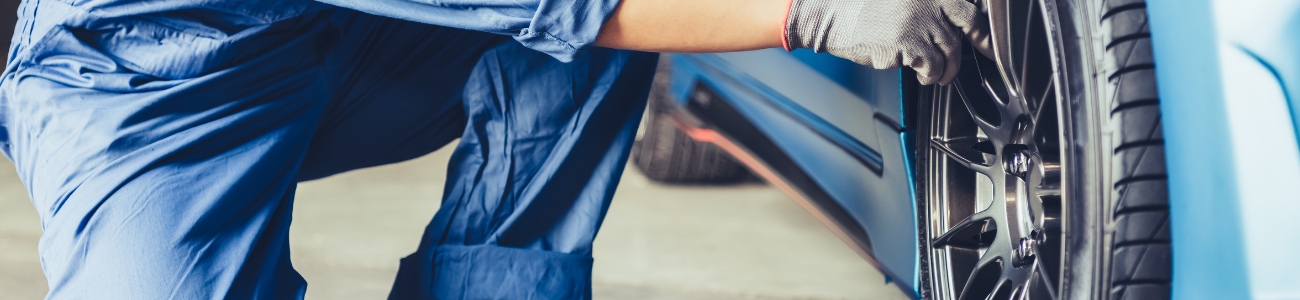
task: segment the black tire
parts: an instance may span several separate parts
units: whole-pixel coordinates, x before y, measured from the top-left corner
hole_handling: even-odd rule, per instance
[[[647,178],[659,182],[681,184],[703,184],[736,182],[746,177],[747,172],[744,166],[734,161],[732,157],[714,144],[696,141],[678,129],[672,118],[673,100],[670,90],[669,57],[665,55],[661,58],[650,95],[642,136],[635,144],[632,155],[633,163]]]
[[[1006,69],[969,49],[957,87],[922,87],[917,89],[917,181],[922,252],[922,296],[927,299],[1023,299],[1011,294],[1024,292],[1028,299],[1169,299],[1172,267],[1165,156],[1154,63],[1144,0],[1007,0],[1009,15],[1031,15],[1037,9],[1045,38],[1040,48],[1030,36],[1033,16],[1020,23],[1009,21],[1011,32],[1027,32],[1014,47],[1028,50],[1011,54],[1020,65]],[[1031,102],[1034,94],[1043,94],[1038,105],[1021,105],[1055,111],[1028,121],[1030,134],[1010,133],[1007,142],[994,142],[1004,126],[1025,124],[1025,111],[1005,102],[967,98],[973,92],[989,94],[973,96]],[[1018,72],[1011,85],[1021,89],[1017,96],[987,88],[966,88],[969,78],[996,86],[1003,82],[984,78],[990,70]],[[979,189],[978,173],[1008,178],[987,180],[1007,191],[1028,192],[1029,200],[1000,201],[995,187],[988,203],[979,202],[988,189]],[[1027,161],[1038,168],[1025,173],[1013,173],[1010,163],[1020,152],[1032,152]],[[1051,81],[1044,90],[1026,90],[1043,82],[1034,82],[1034,69],[1050,65]],[[1039,212],[1012,211],[1037,200]],[[980,210],[976,204],[957,207],[966,197],[990,208]],[[998,212],[988,213],[1000,203],[1012,203]],[[1003,124],[986,131],[984,123]],[[1011,238],[1002,237],[1002,230],[1015,232]],[[1033,227],[1032,232],[1007,227]],[[1013,243],[1000,249],[995,243]],[[966,116],[953,115],[954,110],[964,112]],[[1033,57],[1036,50],[1047,56]],[[1011,132],[1027,132],[1019,127]]]
[[[2,41],[4,45],[9,45],[17,23],[18,8],[21,2],[20,0],[0,0],[0,12],[6,12],[0,15],[0,41]],[[0,61],[0,70],[6,69],[7,59],[4,61]],[[5,47],[7,52],[9,48]],[[7,53],[5,57],[9,57]]]
[[[1100,28],[1104,53],[1106,81],[1103,88],[1105,99],[1112,99],[1104,106],[1110,109],[1108,132],[1112,137],[1109,156],[1114,182],[1110,189],[1112,202],[1110,222],[1113,226],[1113,232],[1108,232],[1110,239],[1109,297],[1113,300],[1142,299],[1170,299],[1171,277],[1171,254],[1166,163],[1152,48],[1144,0],[1108,0],[1101,6]]]

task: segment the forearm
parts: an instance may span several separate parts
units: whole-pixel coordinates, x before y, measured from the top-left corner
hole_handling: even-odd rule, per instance
[[[613,48],[657,52],[723,52],[782,47],[785,19],[789,6],[789,0],[622,0],[621,4],[605,23],[595,43],[598,46]]]

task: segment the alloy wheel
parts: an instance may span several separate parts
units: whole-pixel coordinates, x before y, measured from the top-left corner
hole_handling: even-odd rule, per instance
[[[926,153],[924,186],[926,215],[922,219],[928,261],[923,265],[931,285],[930,296],[936,299],[1058,299],[1061,279],[1062,233],[1063,182],[1060,120],[1057,107],[1060,102],[1057,82],[1061,80],[1054,65],[1055,46],[1051,32],[1055,19],[1043,2],[1035,0],[989,2],[996,59],[987,58],[968,47],[963,56],[963,69],[954,85],[933,88],[930,110],[928,144],[919,148]]]

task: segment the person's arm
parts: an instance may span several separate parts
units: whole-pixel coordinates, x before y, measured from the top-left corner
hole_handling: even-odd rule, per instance
[[[598,46],[622,49],[661,52],[726,52],[781,47],[788,49],[805,48],[827,53],[879,69],[903,67],[916,69],[921,84],[951,83],[960,68],[963,36],[977,43],[982,52],[988,46],[987,23],[976,5],[965,0],[622,0],[602,26],[593,44]]]
[[[782,47],[784,30],[791,0],[622,0],[621,4],[600,30],[594,45],[603,47],[656,52],[727,52]]]

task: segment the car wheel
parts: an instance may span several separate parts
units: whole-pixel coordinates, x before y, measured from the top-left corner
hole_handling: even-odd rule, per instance
[[[674,102],[670,90],[671,79],[670,60],[664,55],[660,60],[648,102],[647,112],[643,122],[642,135],[634,146],[632,157],[635,166],[648,178],[655,181],[669,183],[701,184],[734,182],[743,179],[748,174],[745,168],[724,151],[713,144],[694,140],[678,128],[672,116]],[[695,95],[709,97],[713,95]]]
[[[917,184],[923,298],[931,299],[1168,299],[1170,295],[1171,257],[1165,160],[1152,51],[1143,0],[986,0],[997,55],[992,60],[967,47],[961,72],[955,85],[917,88]]]

